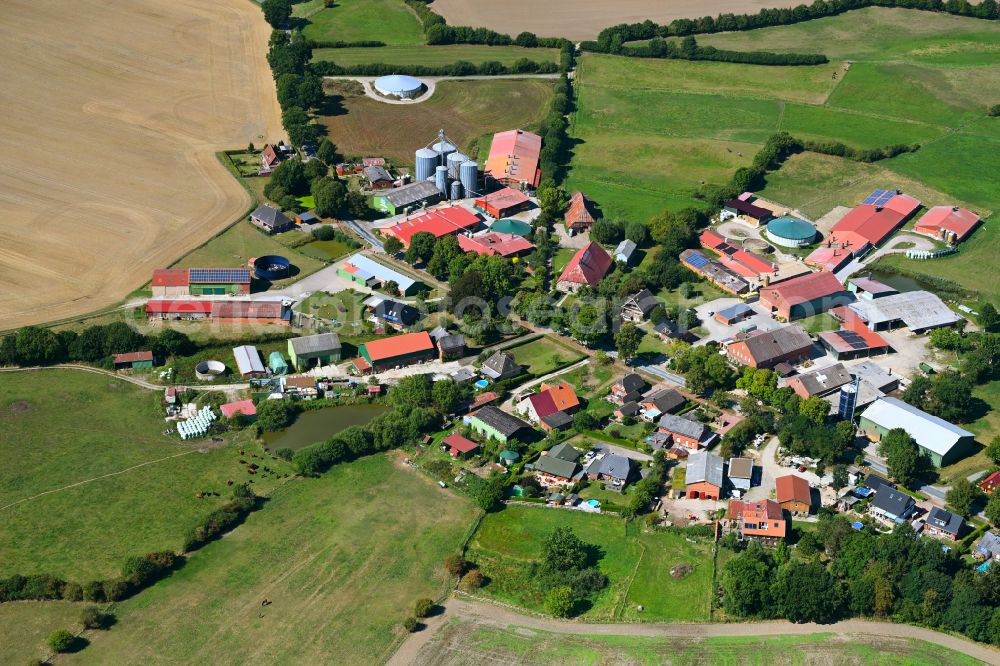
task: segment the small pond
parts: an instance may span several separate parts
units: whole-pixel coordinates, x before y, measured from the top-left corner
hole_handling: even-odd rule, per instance
[[[264,443],[273,450],[285,448],[296,450],[327,439],[346,428],[365,424],[390,409],[386,406],[378,404],[362,404],[356,405],[330,407],[301,413],[292,425],[281,431],[263,433]]]
[[[930,286],[924,284],[918,280],[908,276],[892,273],[884,273],[876,270],[870,273],[870,277],[891,287],[901,292],[907,292],[923,290],[933,290]],[[869,276],[867,272],[859,275]]]

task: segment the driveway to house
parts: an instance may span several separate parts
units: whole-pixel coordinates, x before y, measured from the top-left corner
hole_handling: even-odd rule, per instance
[[[548,381],[553,378],[557,377],[589,364],[591,359],[587,358],[574,364],[523,384],[519,386],[511,392],[511,397],[501,404],[501,409],[508,410],[512,408],[515,401],[523,397],[523,392],[532,387]]]
[[[810,471],[800,472],[796,469],[782,466],[776,461],[775,456],[780,444],[778,436],[773,436],[762,450],[756,463],[761,467],[760,485],[751,488],[746,494],[746,499],[756,501],[771,498],[775,487],[775,479],[779,477],[794,474],[807,480],[812,487],[821,488],[820,479],[816,474]],[[820,491],[824,506],[836,500],[828,487]]]
[[[444,611],[425,621],[426,628],[408,636],[387,664],[391,666],[404,666],[427,663],[421,656],[422,650],[443,626],[453,620],[461,620],[504,629],[519,627],[562,634],[674,638],[695,638],[806,635],[818,633],[834,633],[846,640],[856,636],[887,637],[926,641],[964,654],[988,664],[1000,664],[1000,651],[964,638],[909,625],[859,620],[848,620],[831,624],[795,623],[780,621],[740,623],[668,624],[593,624],[528,615],[497,605],[451,596],[442,605]]]

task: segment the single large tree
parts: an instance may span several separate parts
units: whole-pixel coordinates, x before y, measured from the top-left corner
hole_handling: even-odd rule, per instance
[[[274,28],[280,28],[284,26],[290,18],[292,13],[292,5],[290,0],[263,0],[261,7],[267,22]]]
[[[625,322],[615,336],[616,348],[622,361],[627,363],[637,352],[643,335],[633,322]]]

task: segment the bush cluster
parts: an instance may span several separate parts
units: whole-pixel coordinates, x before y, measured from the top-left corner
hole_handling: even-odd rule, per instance
[[[341,41],[307,40],[311,48],[330,48],[334,49],[345,48],[376,48],[386,46],[386,43],[375,40],[366,40],[350,42]]]
[[[261,499],[254,494],[247,484],[242,484],[234,490],[234,498],[209,514],[199,525],[192,529],[185,539],[182,548],[184,552],[191,552],[231,530],[243,522],[248,515],[261,506]]]

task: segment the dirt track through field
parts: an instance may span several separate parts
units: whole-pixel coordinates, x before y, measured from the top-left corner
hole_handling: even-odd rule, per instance
[[[153,269],[167,265],[223,228],[249,205],[250,196],[215,158],[216,151],[279,138],[280,114],[265,57],[270,30],[257,6],[245,0],[174,0],[81,0],[71,3],[54,0],[8,0],[0,30],[0,55],[4,64],[0,142],[4,156],[0,180],[0,330],[83,314],[113,304],[148,280]]]
[[[487,27],[500,32],[515,35],[522,31],[531,31],[540,36],[563,37],[576,40],[593,39],[602,29],[616,24],[641,22],[648,19],[658,23],[667,23],[680,18],[695,18],[722,13],[755,13],[764,8],[792,7],[800,3],[789,0],[620,0],[613,2],[598,0],[548,0],[541,6],[534,0],[511,0],[493,3],[476,0],[434,0],[431,8],[446,19],[449,24],[459,26]]]
[[[887,637],[926,641],[967,655],[988,664],[1000,664],[1000,652],[962,637],[908,625],[860,620],[848,620],[832,624],[795,624],[785,621],[774,621],[753,623],[659,624],[591,624],[542,618],[518,613],[496,605],[452,597],[443,602],[445,611],[427,620],[427,628],[414,634],[410,634],[388,662],[388,666],[406,666],[429,663],[425,657],[432,651],[424,649],[446,622],[455,619],[502,628],[521,627],[557,633],[582,635],[623,636],[675,638],[748,637],[806,635],[821,633],[833,633],[849,639],[853,636]]]

